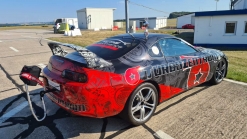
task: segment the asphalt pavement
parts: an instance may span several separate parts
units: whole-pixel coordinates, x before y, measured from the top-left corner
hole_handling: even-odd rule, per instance
[[[247,86],[225,81],[218,85],[212,86],[206,83],[192,89],[186,92],[174,97],[159,105],[156,110],[155,114],[150,121],[141,126],[134,127],[117,116],[100,119],[75,116],[70,114],[57,106],[45,97],[45,101],[47,108],[47,118],[42,122],[37,122],[32,115],[28,105],[23,83],[19,78],[20,71],[24,65],[36,65],[42,67],[46,65],[52,53],[47,45],[45,38],[63,36],[58,34],[53,34],[52,30],[16,30],[0,31],[0,139],[27,138],[49,139],[56,138],[74,138],[83,139],[106,138],[149,139],[153,138],[180,139],[216,139],[223,138],[227,139],[232,138],[247,138]],[[39,116],[43,116],[40,99],[38,94],[42,89],[40,86],[30,87],[31,97],[34,102],[34,108]]]

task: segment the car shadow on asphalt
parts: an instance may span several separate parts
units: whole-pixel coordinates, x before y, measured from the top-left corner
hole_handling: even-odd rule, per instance
[[[46,119],[41,122],[37,122],[31,114],[28,116],[11,117],[4,122],[5,123],[0,124],[0,129],[17,125],[26,125],[29,127],[25,130],[20,132],[15,138],[26,138],[30,136],[34,131],[40,127],[44,127],[48,128],[55,137],[60,139],[65,138],[71,138],[79,136],[84,133],[100,133],[100,138],[113,138],[117,136],[134,127],[128,123],[117,116],[110,117],[101,119],[85,117],[75,116],[64,110],[60,108],[55,104],[46,98],[47,110],[52,112],[48,113]],[[190,94],[186,95],[177,101],[155,112],[154,116],[155,116],[166,110],[193,96],[210,87],[210,83],[205,83],[200,85],[201,89]],[[21,98],[26,98],[26,92],[21,94],[7,99],[11,100],[2,110],[0,113],[0,118],[13,103]],[[42,117],[43,113],[43,109],[38,105],[40,104],[33,103],[33,106],[38,116]],[[39,100],[39,93],[40,89],[31,91],[32,99]],[[153,135],[156,132],[144,124],[143,127]],[[106,132],[114,132],[114,133],[106,137]],[[29,107],[24,108],[29,110]],[[0,102],[1,103],[2,99]]]

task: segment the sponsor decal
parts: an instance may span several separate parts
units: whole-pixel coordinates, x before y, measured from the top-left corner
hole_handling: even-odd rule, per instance
[[[124,78],[125,76],[125,81],[130,85],[136,85],[140,80],[140,76],[139,72],[140,66],[138,66],[136,67],[127,69],[125,72]]]
[[[209,62],[216,60],[219,60],[219,57],[215,55],[216,56],[213,55],[205,57],[193,56],[180,56],[180,60],[175,62],[170,62],[166,64],[157,65],[153,66],[146,67],[142,70],[140,71],[141,79],[144,80],[155,78],[171,73],[182,70],[184,73],[186,78],[185,83],[187,87],[188,88],[189,88],[198,84],[206,81],[208,75],[210,70],[210,67]]]
[[[97,43],[92,45],[92,46],[96,46],[109,49],[117,51],[116,50],[123,48],[123,46],[129,45],[131,44],[118,39],[112,39],[110,40],[105,40],[98,42]]]
[[[94,44],[91,46],[98,46],[99,47],[108,49],[116,51],[117,50],[119,49],[117,47],[109,46],[111,45],[98,44]]]
[[[157,46],[153,46],[152,48],[152,52],[156,55],[160,55],[158,54],[160,53],[159,50]]]

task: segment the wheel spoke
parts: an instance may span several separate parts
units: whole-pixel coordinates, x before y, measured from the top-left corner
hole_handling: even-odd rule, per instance
[[[143,103],[147,106],[155,107],[154,106],[156,105],[152,104],[151,104],[147,102]]]
[[[217,80],[221,80],[222,78],[222,73],[220,72],[218,72]]]
[[[144,108],[147,108],[152,110],[154,108],[147,105],[144,105]]]
[[[145,108],[143,106],[140,111],[140,120],[144,120],[145,116]]]
[[[140,90],[137,94],[137,95],[140,99],[140,101],[143,101],[144,99],[143,95],[141,91]]]
[[[224,64],[221,69],[222,71],[225,70],[226,66],[225,64]]]
[[[219,76],[221,77],[222,76],[222,72],[218,72]]]
[[[221,69],[223,65],[221,64],[223,63],[222,60],[219,64],[219,69]]]
[[[145,101],[148,101],[152,95],[153,91],[151,90],[150,90],[145,98]]]
[[[134,107],[132,107],[132,112],[133,114],[141,109],[141,104],[140,106],[141,103],[140,102]]]
[[[217,72],[216,70],[216,80],[218,80],[220,75],[218,70]]]

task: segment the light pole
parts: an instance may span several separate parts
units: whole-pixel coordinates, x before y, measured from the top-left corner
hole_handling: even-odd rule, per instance
[[[216,12],[217,10],[217,4],[219,0],[215,0],[216,2]]]
[[[129,33],[129,22],[128,9],[128,0],[125,0],[125,16],[126,20],[125,18],[126,22],[126,33]]]

